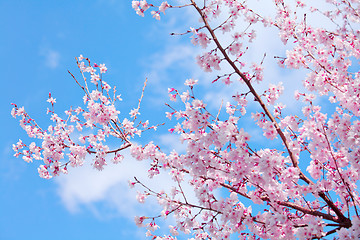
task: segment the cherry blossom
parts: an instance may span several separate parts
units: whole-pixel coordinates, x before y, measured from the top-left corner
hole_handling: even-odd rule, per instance
[[[159,11],[164,13],[165,15],[165,10],[169,8],[170,6],[166,1],[164,3],[163,1],[159,7]]]
[[[181,35],[190,34],[192,43],[204,51],[194,59],[203,71],[212,73],[214,88],[234,86],[235,81],[240,83],[241,87],[233,91],[228,101],[216,112],[211,111],[206,102],[195,94],[199,80],[185,79],[183,89],[167,86],[171,104],[165,103],[170,109],[165,113],[170,125],[168,132],[179,135],[180,141],[187,147],[185,152],[165,152],[161,145],[154,142],[143,142],[141,137],[144,132],[156,130],[159,125],[150,125],[148,120],[141,118],[141,104],[146,81],[137,105],[127,113],[119,110],[118,102],[122,100],[115,87],[102,79],[108,70],[105,64],[91,64],[90,60],[82,55],[76,61],[83,80],[69,73],[83,91],[83,106],[67,109],[64,114],[56,112],[56,100],[50,93],[47,102],[52,105],[47,112],[52,123],[47,127],[40,127],[24,108],[13,104],[12,115],[33,141],[29,145],[20,140],[13,145],[14,155],[29,163],[40,161],[38,171],[40,177],[47,179],[72,171],[70,167],[80,167],[91,156],[93,167],[99,171],[111,165],[110,161],[116,164],[126,160],[121,152],[128,147],[133,158],[148,165],[147,174],[151,179],[162,173],[170,175],[174,184],[170,191],[154,191],[136,178],[128,182],[130,187],[140,187],[136,199],[141,203],[147,204],[145,198],[155,198],[162,209],[151,216],[135,216],[136,225],[147,229],[146,236],[155,239],[174,239],[182,233],[194,239],[230,239],[233,235],[246,239],[358,239],[360,235],[360,198],[358,190],[360,179],[360,73],[354,70],[360,56],[359,5],[358,1],[325,1],[328,7],[321,9],[311,6],[312,2],[273,0],[274,16],[266,16],[259,6],[250,7],[250,1],[226,0],[199,1],[189,0],[183,5],[171,5],[166,1],[132,1],[132,7],[138,15],[144,16],[148,8],[155,19],[160,20],[160,14],[170,9],[192,8],[200,23]],[[248,52],[257,52],[253,45],[258,39],[258,32],[265,28],[269,28],[276,33],[286,49],[271,60],[260,54],[258,62],[249,62]],[[302,81],[304,89],[289,92],[279,80],[265,74],[265,62],[274,60],[289,71],[303,71],[308,74]],[[159,218],[165,219],[172,217],[168,236],[158,236]],[[286,94],[294,97],[297,109],[288,109],[286,100],[280,103],[281,97]],[[197,201],[190,200],[183,188],[186,183],[192,187]],[[311,20],[314,16],[320,16],[328,20],[327,25]],[[115,148],[109,146],[110,141],[115,143]]]

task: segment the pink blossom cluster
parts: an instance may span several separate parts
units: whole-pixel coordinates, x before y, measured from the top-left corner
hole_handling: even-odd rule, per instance
[[[132,6],[136,13],[141,16],[144,17],[144,12],[150,8],[151,7],[155,7],[154,5],[150,4],[148,4],[146,0],[142,0],[138,1],[132,1]],[[164,15],[165,14],[165,10],[171,7],[166,1],[164,3],[163,1],[159,7],[158,6],[158,11],[151,11],[151,13],[155,19],[160,20],[160,15],[161,11]]]
[[[205,108],[200,112],[191,104],[185,103],[185,111],[176,111],[166,114],[170,117],[176,115],[186,119],[181,124],[177,123],[173,129],[181,135],[181,139],[188,144],[187,154],[181,155],[174,153],[169,155],[170,159],[175,157],[176,161],[170,162],[164,160],[164,166],[173,165],[171,172],[176,181],[183,181],[185,175],[190,175],[198,198],[201,204],[195,206],[187,203],[185,197],[175,208],[178,213],[183,206],[192,209],[191,215],[181,215],[177,228],[185,232],[193,228],[196,239],[216,238],[225,239],[234,231],[249,239],[255,237],[285,239],[297,238],[302,239],[319,238],[338,232],[340,239],[354,239],[360,237],[357,225],[359,219],[358,210],[360,198],[357,189],[359,181],[359,148],[357,144],[360,138],[359,122],[356,118],[359,114],[359,74],[348,71],[352,63],[351,58],[359,58],[359,32],[351,28],[351,24],[359,21],[358,9],[360,4],[355,1],[327,1],[334,6],[332,11],[324,11],[309,6],[309,12],[322,14],[335,24],[335,29],[314,28],[305,18],[299,18],[296,12],[306,8],[306,4],[297,0],[295,10],[283,0],[275,1],[277,13],[273,19],[261,16],[243,2],[232,0],[230,1],[211,1],[202,7],[194,1],[190,1],[200,15],[204,24],[192,32],[197,35],[191,40],[206,49],[211,42],[215,47],[197,58],[197,62],[204,71],[220,70],[220,61],[228,62],[234,71],[249,88],[249,92],[234,95],[237,104],[228,103],[225,108],[229,116],[227,120],[211,119]],[[295,69],[305,68],[310,72],[304,83],[306,88],[316,94],[297,93],[297,99],[302,98],[306,104],[302,110],[303,120],[296,115],[283,116],[284,104],[275,104],[285,88],[279,83],[273,83],[262,95],[258,94],[251,83],[251,74],[239,70],[245,66],[243,46],[244,41],[243,36],[249,36],[249,43],[257,36],[254,30],[234,35],[234,42],[227,46],[221,45],[216,35],[216,30],[221,29],[224,34],[231,32],[238,17],[252,25],[260,22],[266,27],[272,27],[279,30],[279,36],[285,45],[291,39],[295,43],[292,49],[287,50],[285,58],[280,58],[280,63],[288,68]],[[252,95],[262,108],[261,112],[253,113],[253,117],[259,127],[264,131],[264,135],[271,140],[276,138],[282,141],[285,152],[280,149],[265,149],[256,151],[251,148],[248,134],[238,128],[241,116],[239,109],[246,109],[248,95]],[[270,207],[254,216],[250,210],[247,215],[235,215],[229,219],[225,218],[237,207],[228,202],[220,208],[215,208],[221,201],[211,192],[218,188],[225,188],[231,193],[229,197],[236,196],[250,199],[255,203],[260,205],[266,202]],[[315,96],[330,95],[329,101],[338,105],[335,113],[330,117],[321,111],[321,107],[314,104]],[[229,17],[221,25],[211,28],[210,23],[212,18],[217,18],[224,5],[229,9]],[[264,79],[262,64],[253,64],[252,73],[258,83]],[[214,226],[212,221],[206,222],[204,215],[217,220],[222,219],[221,224]],[[165,213],[174,211],[168,205],[180,200],[166,200]],[[224,84],[231,84],[230,75],[224,74]],[[329,192],[337,196],[336,201],[329,199]],[[331,231],[331,222],[340,222]],[[245,142],[239,142],[239,137],[245,134]],[[181,95],[175,90],[174,98]],[[273,106],[272,114],[267,106]],[[201,216],[199,222],[194,216]],[[306,161],[306,153],[311,157]],[[234,204],[242,203],[237,199]],[[246,230],[252,233],[247,235]]]
[[[141,136],[142,131],[152,128],[156,128],[156,126],[148,127],[148,121],[135,123],[136,115],[140,115],[139,107],[130,111],[130,114],[133,120],[124,118],[120,121],[118,117],[120,113],[117,109],[116,102],[121,100],[120,95],[116,95],[116,91],[114,87],[112,95],[110,92],[111,87],[96,73],[99,69],[101,76],[107,71],[105,64],[95,64],[91,65],[90,60],[80,55],[77,61],[78,66],[82,74],[84,81],[83,85],[71,74],[75,81],[80,85],[84,92],[83,103],[84,101],[84,107],[71,108],[65,111],[66,118],[61,118],[54,110],[55,100],[50,93],[47,101],[51,104],[52,110],[48,109],[47,113],[51,115],[50,119],[55,125],[50,125],[44,130],[27,114],[23,107],[18,107],[15,103],[11,113],[14,118],[20,117],[20,124],[27,133],[29,137],[42,140],[39,147],[34,141],[29,145],[24,144],[21,140],[12,146],[16,156],[21,156],[27,162],[38,160],[42,161],[44,165],[40,165],[38,171],[41,178],[50,178],[61,173],[67,173],[69,165],[73,167],[82,166],[88,153],[94,156],[92,164],[97,170],[102,170],[107,163],[106,157],[110,154],[113,154],[112,163],[120,163],[124,157],[119,152],[131,145],[130,140],[134,135]],[[111,150],[106,143],[106,139],[111,137],[120,140],[120,147],[116,149]],[[90,74],[91,83],[94,89],[91,89],[86,80],[85,74]],[[78,139],[73,138],[76,131],[79,136]]]
[[[199,44],[201,47],[205,49],[211,41],[210,40],[206,33],[202,32],[198,32],[196,29],[192,28],[191,27],[191,32],[192,30],[193,34],[191,42],[195,45]]]
[[[197,62],[200,67],[206,72],[212,72],[212,69],[219,70],[220,70],[220,65],[219,65],[221,61],[219,56],[215,54],[213,54],[209,52],[197,57]]]

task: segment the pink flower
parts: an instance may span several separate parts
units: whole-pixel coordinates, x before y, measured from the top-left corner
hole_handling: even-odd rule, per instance
[[[91,81],[93,84],[97,84],[100,80],[100,76],[97,74],[92,74],[91,77]]]
[[[46,166],[42,165],[40,165],[39,169],[38,167],[38,172],[40,177],[45,179],[49,179],[52,178],[49,173]]]
[[[129,180],[128,183],[130,188],[134,188],[136,184],[136,182],[133,182]]]
[[[143,11],[145,11],[150,7],[146,0],[141,0],[140,2],[140,6]]]
[[[198,83],[198,80],[191,79],[187,79],[184,84],[188,86],[192,87]]]
[[[156,20],[160,20],[160,16],[159,12],[155,11],[151,11],[151,13]]]
[[[56,99],[52,97],[51,97],[46,101],[52,104],[56,103]]]
[[[107,66],[106,68],[105,64],[100,64],[99,69],[100,67],[100,73],[105,73],[107,70]]]
[[[133,118],[137,116],[138,115],[140,115],[140,113],[138,109],[132,109],[129,114],[131,114],[129,115]]]
[[[135,216],[134,219],[137,226],[140,227],[144,226],[143,223],[146,218],[147,217],[141,216],[142,217]]]
[[[169,8],[170,6],[167,2],[166,0],[164,3],[163,1],[159,7],[159,11],[164,13],[165,15],[165,10]]]
[[[263,126],[264,136],[270,139],[271,140],[275,139],[276,135],[277,137],[277,132],[274,126],[270,121],[266,121]]]
[[[170,231],[170,233],[174,236],[178,236],[179,234],[178,230],[177,232],[177,227],[175,227],[171,225],[169,225]]]
[[[145,203],[145,201],[146,195],[142,193],[138,192],[137,197],[136,195],[136,199],[137,199],[139,203]]]

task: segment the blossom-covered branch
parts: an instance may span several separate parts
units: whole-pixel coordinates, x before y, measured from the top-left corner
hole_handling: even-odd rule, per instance
[[[55,113],[56,99],[49,93],[50,113],[53,125],[42,129],[22,108],[15,105],[11,115],[21,118],[20,124],[31,138],[36,138],[41,142],[41,146],[34,142],[28,146],[20,140],[13,146],[16,156],[22,156],[25,161],[39,160],[43,162],[38,170],[41,177],[47,178],[68,172],[68,165],[75,167],[83,164],[87,155],[95,156],[92,163],[97,170],[105,168],[109,154],[115,164],[123,159],[122,150],[129,148],[134,159],[150,162],[148,173],[150,178],[160,174],[170,174],[175,184],[169,192],[151,189],[136,178],[129,186],[139,185],[144,191],[138,193],[137,198],[140,203],[145,203],[148,197],[155,197],[163,210],[152,217],[142,216],[134,218],[137,224],[148,229],[147,235],[155,239],[174,239],[182,232],[196,239],[228,239],[233,233],[244,239],[318,239],[331,235],[340,239],[358,239],[360,235],[360,197],[358,192],[360,168],[360,73],[351,71],[360,57],[360,30],[358,30],[360,3],[354,0],[340,0],[324,1],[324,9],[313,7],[310,1],[275,0],[271,3],[275,14],[271,16],[249,1],[227,0],[189,0],[185,5],[177,5],[166,2],[155,4],[142,0],[132,2],[132,6],[138,15],[145,16],[147,9],[152,9],[151,14],[157,20],[171,9],[193,8],[201,23],[179,35],[192,34],[191,41],[195,46],[200,46],[204,52],[195,57],[197,63],[204,72],[217,72],[211,84],[239,87],[234,82],[244,85],[232,93],[224,108],[214,113],[210,111],[205,102],[195,95],[197,79],[185,79],[186,90],[168,88],[170,101],[178,101],[183,105],[175,107],[166,103],[170,111],[165,113],[168,120],[176,123],[168,131],[179,135],[180,139],[187,147],[186,152],[164,152],[161,145],[153,142],[143,143],[139,139],[144,131],[155,129],[160,125],[149,126],[149,121],[140,120],[140,106],[143,98],[146,80],[137,107],[131,110],[129,119],[118,110],[117,102],[122,100],[113,87],[102,79],[108,68],[103,64],[93,64],[81,55],[76,61],[84,81],[78,81],[74,74],[69,73],[84,92],[83,101],[85,106],[68,109],[65,120]],[[294,95],[299,107],[298,111],[286,111],[286,105],[279,102],[279,98],[287,89],[279,82],[264,73],[265,53],[260,54],[258,63],[250,62],[249,53],[255,51],[253,42],[257,39],[257,31],[269,28],[276,32],[287,50],[274,58],[280,67],[294,70],[301,69],[308,73],[303,82],[305,90],[295,90]],[[257,151],[258,145],[251,138],[247,115],[251,117],[268,141],[277,141]],[[173,216],[177,222],[175,226],[170,225],[170,236],[161,237],[156,234],[158,219]],[[194,190],[196,201],[190,200],[184,187],[188,183]],[[321,15],[329,24],[315,23],[310,17]],[[119,146],[111,150],[107,144],[110,140]],[[269,79],[270,85],[263,91],[264,79]],[[75,132],[81,136],[75,140]]]

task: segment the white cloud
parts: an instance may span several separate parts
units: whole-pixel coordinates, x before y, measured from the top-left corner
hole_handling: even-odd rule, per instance
[[[60,54],[58,51],[48,48],[42,48],[40,51],[40,55],[44,57],[44,65],[49,68],[52,69],[58,68],[60,59]]]
[[[186,151],[186,143],[181,143],[180,139],[180,135],[179,135],[175,133],[171,134],[169,133],[167,134],[163,134],[158,137],[159,139],[159,145],[160,143],[162,147],[163,145],[170,153],[173,149],[174,150],[178,153],[185,153]]]
[[[71,168],[69,170],[69,174],[60,176],[56,180],[59,186],[58,193],[66,208],[71,212],[75,212],[79,211],[81,205],[85,205],[91,208],[95,203],[104,202],[104,201],[116,207],[121,214],[125,216],[136,211],[135,192],[131,193],[128,186],[128,180],[133,179],[133,177],[139,175],[143,176],[147,171],[145,164],[135,160],[127,153],[122,163],[115,165],[109,161],[108,166],[105,166],[104,171],[98,171],[91,166],[90,162],[93,160],[89,157],[83,167]]]
[[[134,216],[139,215],[158,215],[161,210],[154,198],[149,197],[144,205],[137,202],[136,197],[137,191],[142,191],[144,188],[140,188],[131,189],[128,184],[128,180],[134,180],[134,175],[144,184],[153,190],[157,191],[164,190],[169,192],[172,186],[177,186],[168,173],[163,173],[151,179],[148,178],[147,173],[149,163],[145,161],[140,162],[131,157],[129,152],[125,152],[123,162],[116,165],[112,164],[110,161],[103,171],[97,171],[88,163],[81,167],[69,169],[69,174],[58,176],[55,180],[58,185],[58,193],[62,202],[68,211],[75,213],[79,212],[84,206],[94,214],[98,218],[110,218],[116,216],[124,217],[133,220]],[[185,183],[182,187],[189,201],[197,203],[192,187]],[[106,206],[104,209],[98,206]],[[91,162],[90,157],[87,162]]]
[[[154,54],[148,58],[146,64],[148,69],[150,69],[149,73],[149,77],[151,81],[157,84],[162,85],[165,83],[169,84],[174,84],[174,76],[169,75],[169,71],[173,71],[173,72],[181,70],[181,71],[186,72],[193,65],[194,59],[194,50],[191,46],[183,44],[173,44],[175,45],[168,46],[162,51]]]

